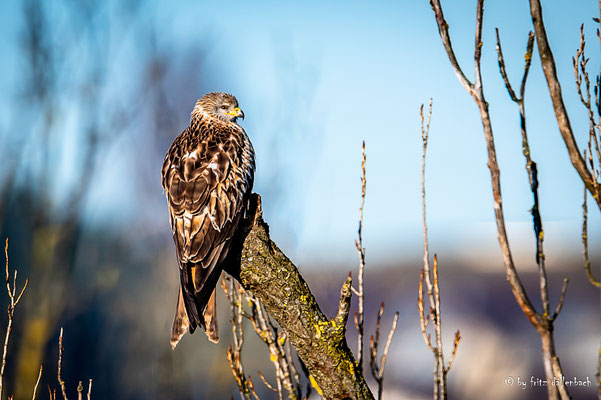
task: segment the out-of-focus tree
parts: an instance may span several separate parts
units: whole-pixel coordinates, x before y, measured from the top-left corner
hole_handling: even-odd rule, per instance
[[[24,393],[37,373],[47,344],[55,332],[58,320],[73,294],[72,275],[82,234],[82,216],[100,165],[105,159],[108,149],[128,123],[132,105],[127,95],[117,94],[109,84],[112,57],[110,19],[135,16],[138,4],[132,1],[122,5],[128,12],[120,12],[113,16],[109,7],[97,2],[52,3],[29,0],[22,4],[23,27],[21,34],[21,65],[23,73],[23,90],[15,110],[20,124],[16,129],[21,132],[12,149],[4,149],[9,157],[7,173],[2,182],[2,199],[12,201],[15,208],[7,209],[7,203],[1,204],[0,217],[16,211],[26,239],[21,242],[28,257],[29,273],[33,276],[32,289],[26,300],[15,378],[17,393]],[[76,137],[68,136],[70,126],[75,126]],[[17,193],[19,198],[10,197],[8,193]]]

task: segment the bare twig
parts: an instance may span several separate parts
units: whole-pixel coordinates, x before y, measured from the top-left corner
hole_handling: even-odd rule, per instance
[[[259,370],[258,373],[261,379],[266,386],[271,390],[275,392],[277,392],[277,389],[275,388],[270,384],[267,381],[263,375]]]
[[[255,400],[260,400],[260,399],[256,393],[254,387],[254,385],[250,376],[248,376],[248,384],[250,391],[253,396]]]
[[[384,310],[384,304],[382,301],[377,317],[377,322],[375,334],[371,336],[370,343],[370,364],[372,375],[378,384],[378,399],[382,400],[384,374],[389,348],[393,336],[396,329],[399,314],[398,310],[395,314],[389,334],[383,350],[381,359],[378,362],[377,354],[379,345],[380,329],[381,318]]]
[[[38,377],[35,384],[32,397],[32,400],[35,400],[37,392],[37,391],[42,374],[43,368],[43,364],[41,364],[40,367]]]
[[[588,244],[588,219],[587,196],[587,192],[585,187],[584,193],[583,206],[582,204],[583,214],[582,239],[583,245],[583,254],[584,258],[585,270],[587,277],[590,283],[596,287],[601,289],[601,282],[597,279],[594,276],[591,269],[591,265],[589,257]]]
[[[14,271],[14,275],[12,288],[11,289],[10,280],[9,263],[8,246],[9,240],[7,236],[5,243],[5,275],[7,291],[10,300],[8,308],[7,307],[8,321],[7,328],[5,336],[2,359],[2,364],[0,368],[0,399],[2,398],[3,386],[3,378],[6,365],[6,359],[8,351],[8,345],[11,332],[15,308],[19,302],[28,284],[28,278],[26,279],[23,287],[17,296],[17,270]]]
[[[553,315],[551,318],[552,322],[553,321],[557,318],[563,306],[569,280],[568,278],[564,278],[563,280],[561,292],[560,297],[557,304]]]
[[[427,331],[427,327],[431,319],[431,314],[425,315],[424,311],[423,296],[424,272],[423,268],[420,272],[420,278],[418,290],[418,309],[420,316],[420,325],[422,333],[424,340],[428,347],[434,354],[435,350],[431,343],[431,338]]]
[[[449,360],[448,364],[445,369],[447,374],[448,373],[456,356],[458,345],[461,339],[460,331],[458,329],[455,334],[454,343],[453,349],[450,361]]]
[[[598,135],[599,124],[595,117],[595,108],[592,103],[590,89],[591,85],[589,75],[586,69],[586,66],[589,60],[585,55],[585,46],[586,44],[584,32],[584,24],[582,24],[580,30],[580,46],[576,52],[576,57],[572,58],[575,76],[577,91],[582,104],[587,109],[589,121],[588,158],[590,170],[593,177],[593,185],[598,194],[599,192],[599,169],[601,166],[601,149],[599,143],[601,140]],[[600,105],[599,102],[599,76],[597,76],[594,89],[595,95],[595,103],[598,117]],[[593,153],[596,155],[598,166],[595,165]],[[585,150],[584,159],[587,159]],[[584,82],[584,93],[582,88]]]
[[[92,383],[94,381],[91,379],[89,379],[89,382],[87,396],[87,400],[91,400]]]
[[[418,310],[420,314],[420,326],[425,343],[432,352],[435,360],[434,367],[434,399],[447,399],[447,377],[452,361],[445,367],[442,339],[442,326],[440,304],[440,296],[438,278],[438,264],[437,257],[435,254],[433,269],[430,268],[426,215],[426,202],[425,179],[426,156],[432,110],[432,100],[430,100],[427,121],[424,125],[424,119],[423,104],[420,109],[421,129],[422,143],[423,141],[422,156],[421,185],[422,193],[422,216],[424,247],[424,252],[423,267],[420,272],[420,276],[418,296]],[[424,310],[423,297],[424,299],[423,288],[424,282],[426,283],[430,308],[430,313],[426,316]],[[427,333],[427,326],[431,320],[433,326],[436,345],[433,344],[430,334]],[[456,353],[459,340],[458,331],[452,357],[454,358]]]
[[[224,276],[221,280],[222,287],[230,303],[230,321],[232,326],[233,340],[233,347],[229,346],[227,352],[227,358],[234,377],[238,386],[242,400],[252,400],[251,391],[245,374],[243,365],[241,361],[241,351],[244,341],[244,335],[242,322],[243,320],[243,308],[240,287],[233,279]]]
[[[363,141],[362,150],[362,162],[361,166],[362,170],[361,185],[362,189],[361,193],[361,202],[359,212],[358,239],[355,241],[355,245],[358,252],[359,260],[358,283],[358,289],[352,288],[352,291],[358,296],[358,310],[355,316],[355,324],[358,332],[357,341],[358,350],[357,351],[357,361],[359,369],[362,373],[363,369],[363,347],[364,325],[364,279],[365,257],[365,249],[362,242],[363,208],[364,208],[366,189],[366,164],[365,141]]]
[[[62,366],[63,344],[63,328],[61,327],[59,338],[59,348],[58,369],[58,381],[61,388],[63,399],[64,400],[68,400],[65,383],[62,379],[61,376]]]
[[[587,198],[588,194],[585,186],[584,191],[582,210],[583,208],[583,222],[582,231],[583,253],[586,276],[591,284],[601,290],[601,282],[597,279],[594,276],[591,269],[591,264],[589,259],[588,244],[588,217]],[[598,398],[601,400],[601,347],[597,353],[597,365],[596,382]]]

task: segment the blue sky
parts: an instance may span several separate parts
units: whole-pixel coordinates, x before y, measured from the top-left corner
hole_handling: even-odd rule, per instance
[[[266,216],[275,239],[301,266],[335,260],[348,269],[356,263],[355,239],[360,195],[361,141],[366,140],[368,189],[365,210],[364,238],[369,261],[421,258],[421,209],[420,186],[421,148],[418,107],[432,98],[434,103],[427,168],[428,214],[432,250],[478,264],[486,254],[494,265],[502,263],[496,241],[490,181],[480,118],[474,102],[459,84],[445,55],[428,1],[279,2],[150,2],[145,11],[145,23],[158,27],[158,41],[197,43],[206,49],[204,69],[212,78],[205,89],[235,93],[247,117],[243,124],[254,143],[257,154],[256,192],[266,193]],[[521,77],[526,39],[531,24],[526,1],[486,2],[482,62],[485,94],[490,106],[500,166],[505,211],[515,252],[527,263],[532,264],[530,208],[532,201],[524,168],[517,108],[509,99],[497,69],[494,28],[499,27],[511,82],[517,86]],[[546,85],[536,51],[525,98],[532,154],[540,170],[541,209],[547,233],[548,252],[560,263],[564,255],[579,255],[582,186],[570,163],[553,115]],[[579,27],[584,21],[588,40],[589,67],[592,73],[599,70],[599,43],[595,41],[593,16],[598,16],[598,2],[545,2],[544,15],[572,123],[582,147],[587,133],[586,115],[576,96],[571,59],[579,43]],[[458,58],[470,80],[473,75],[473,43],[476,7],[474,1],[446,1],[443,5]],[[127,162],[115,151],[97,190],[105,194],[94,197],[89,205],[91,221],[107,221],[125,201],[111,192]],[[14,59],[18,6],[4,1],[0,18],[6,32],[0,39],[0,48],[5,55],[0,82],[4,93],[14,93],[19,68]],[[601,239],[599,212],[590,204],[591,247]],[[125,65],[136,64],[124,50],[119,60]],[[0,104],[10,106],[13,98],[0,95]],[[116,33],[111,40],[127,42]],[[117,74],[114,83],[126,84]]]

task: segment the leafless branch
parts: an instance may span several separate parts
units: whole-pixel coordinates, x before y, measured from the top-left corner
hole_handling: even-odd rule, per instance
[[[365,141],[363,141],[362,150],[362,162],[361,166],[362,170],[361,185],[362,189],[361,194],[361,201],[359,213],[358,240],[355,241],[355,245],[358,252],[359,260],[358,283],[358,289],[352,288],[352,291],[358,296],[358,310],[355,316],[355,324],[358,332],[357,341],[358,350],[357,351],[357,361],[359,369],[362,373],[363,369],[363,347],[364,325],[364,279],[365,257],[365,249],[362,242],[363,208],[364,208],[366,189],[366,164]]]
[[[577,91],[582,104],[587,109],[589,120],[588,158],[590,170],[594,178],[593,185],[598,193],[599,189],[599,169],[601,166],[601,151],[599,143],[600,139],[597,134],[599,127],[599,123],[595,117],[595,108],[591,99],[591,95],[590,91],[591,85],[590,79],[586,67],[589,60],[585,55],[585,50],[586,42],[584,32],[584,24],[582,24],[580,30],[580,46],[576,53],[576,57],[572,58],[575,76]],[[599,76],[597,76],[594,89],[597,114],[599,113]],[[599,166],[595,165],[593,154],[595,154]],[[582,87],[584,82],[584,92]],[[585,153],[584,159],[587,158]]]
[[[248,376],[248,385],[251,393],[255,400],[260,400],[260,399],[256,393],[254,387],[254,385],[250,376]]]
[[[448,364],[446,368],[445,367],[446,373],[448,373],[456,356],[457,351],[459,343],[461,339],[460,331],[458,329],[455,334],[454,343],[453,349],[450,361],[449,360]]]
[[[252,400],[251,391],[246,377],[241,359],[241,351],[244,343],[243,318],[243,309],[240,285],[232,279],[224,276],[221,280],[221,285],[230,303],[230,321],[232,326],[233,340],[233,347],[229,346],[227,352],[227,358],[235,380],[238,386],[242,400]]]
[[[37,392],[37,391],[42,374],[43,368],[43,364],[41,364],[40,367],[38,377],[35,384],[32,397],[32,400],[35,400]]]
[[[275,388],[270,384],[267,381],[263,375],[259,370],[258,373],[261,379],[266,386],[271,390],[275,392],[277,392],[277,389]]]
[[[515,298],[524,313],[541,336],[543,344],[543,359],[548,382],[559,377],[556,372],[561,370],[559,360],[555,353],[551,315],[549,315],[549,306],[542,248],[542,221],[539,225],[533,212],[535,231],[537,238],[537,259],[539,263],[541,296],[543,300],[543,313],[538,314],[529,299],[517,272],[511,252],[508,239],[503,211],[500,178],[500,172],[496,156],[496,152],[489,110],[481,82],[481,70],[480,66],[483,11],[483,0],[477,0],[476,32],[476,47],[474,56],[476,81],[474,85],[466,85],[464,80],[459,80],[474,99],[480,111],[488,154],[488,166],[490,170],[498,237],[508,280]],[[440,0],[430,0],[434,12],[443,44],[453,68],[458,76],[459,67],[452,49],[448,32],[448,26],[444,20]],[[508,81],[503,62],[500,61],[501,73],[506,83],[512,99],[519,100],[521,115],[523,115],[523,95],[529,64],[527,59],[520,92],[522,99],[517,99]],[[559,387],[548,386],[548,391],[550,398],[556,398],[558,391],[562,398],[567,391],[564,385],[560,383]],[[541,47],[540,28],[535,20],[533,11],[533,18],[542,61],[545,49]],[[531,183],[531,187],[538,186],[538,182],[533,179]],[[581,154],[576,154],[577,158],[583,165]],[[522,128],[525,133],[525,120],[522,118]],[[578,171],[588,173],[586,166]],[[577,160],[573,158],[574,165],[578,170]],[[555,109],[557,114],[558,107],[554,100]],[[502,52],[499,51],[499,57],[502,61]],[[531,4],[539,0],[530,0]],[[533,190],[535,198],[538,194]],[[570,136],[573,141],[570,128]],[[585,178],[582,172],[581,177]],[[524,151],[528,150],[525,146]],[[498,47],[500,51],[500,42]]]
[[[89,378],[89,382],[87,396],[87,400],[91,400],[92,385],[92,381],[94,380],[90,379]]]
[[[422,152],[421,186],[422,192],[422,216],[424,247],[423,267],[420,274],[418,297],[418,310],[420,314],[420,326],[425,343],[432,352],[435,360],[434,367],[434,399],[447,399],[447,377],[452,361],[445,367],[442,339],[442,322],[441,317],[438,266],[437,255],[434,256],[433,270],[430,269],[426,213],[426,202],[425,179],[426,156],[432,110],[432,100],[430,100],[427,121],[424,126],[424,117],[423,104],[420,109],[421,133],[423,145]],[[426,283],[430,308],[429,314],[425,316],[423,300],[424,296],[423,289],[424,282]],[[436,344],[432,343],[431,336],[427,332],[427,325],[431,321],[433,326]],[[452,357],[455,357],[459,340],[457,335]],[[477,45],[477,52],[481,47]]]
[[[540,0],[530,0],[530,10],[537,41],[540,59],[547,82],[559,129],[565,144],[573,166],[576,170],[584,184],[595,199],[601,211],[601,195],[598,181],[586,165],[574,136],[567,111],[564,105],[560,82],[557,77],[555,62],[548,40],[542,14],[542,9]]]
[[[12,289],[10,283],[9,259],[8,248],[9,239],[6,237],[5,246],[5,274],[7,291],[10,301],[7,309],[8,319],[7,329],[5,335],[2,359],[2,364],[0,370],[0,399],[2,398],[4,373],[6,365],[6,359],[8,351],[8,344],[12,329],[12,326],[15,308],[19,302],[28,284],[28,278],[26,279],[23,287],[17,296],[17,270],[14,271],[14,275]]]
[[[377,322],[375,334],[371,336],[370,343],[370,364],[372,375],[378,384],[378,399],[381,400],[383,391],[384,372],[390,344],[396,328],[399,314],[399,312],[396,312],[383,350],[381,358],[379,362],[377,356],[379,344],[380,330],[381,319],[384,309],[384,304],[382,301],[377,317]]]
[[[593,274],[591,269],[591,265],[589,257],[588,244],[588,218],[587,195],[587,191],[585,187],[584,191],[583,206],[582,204],[583,214],[582,239],[583,245],[583,252],[585,268],[585,271],[588,279],[591,284],[600,289],[601,289],[601,282],[595,278]]]
[[[567,278],[563,281],[561,294],[553,315],[550,314],[550,304],[548,292],[548,286],[543,246],[544,234],[540,210],[538,190],[539,185],[537,164],[531,158],[531,152],[528,140],[524,104],[524,91],[522,91],[519,99],[512,99],[518,104],[520,116],[523,154],[526,161],[526,167],[534,203],[531,210],[536,246],[536,261],[539,268],[539,286],[543,312],[539,314],[541,321],[537,329],[545,335],[552,335],[553,323],[561,310],[565,297],[568,282]],[[554,345],[551,340],[543,341],[553,348],[543,349],[543,354],[549,355],[544,360],[547,378],[551,379],[555,371],[559,370],[559,360],[555,354]],[[509,92],[510,85],[503,68],[504,62],[497,29],[497,47],[500,70]],[[521,87],[524,88],[529,66],[529,59],[532,53],[532,34],[530,32],[526,54],[526,65]],[[549,393],[551,397],[558,395],[555,388],[549,388]],[[558,388],[560,395],[568,392],[565,388]],[[588,101],[590,105],[590,93]]]
[[[462,85],[468,92],[472,93],[474,86],[465,75],[458,63],[453,49],[448,30],[449,26],[444,17],[443,11],[439,0],[431,0],[430,4],[434,12],[442,42],[456,76]]]
[[[568,284],[569,283],[569,279],[568,278],[564,278],[562,285],[561,293],[553,315],[550,320],[554,321],[558,316],[561,311],[564,302]]]
[[[533,49],[533,32],[529,33],[528,43],[525,57],[526,61],[521,87],[520,99],[515,98],[511,94],[512,90],[504,68],[504,60],[501,48],[499,36],[497,28],[497,47],[499,67],[507,88],[513,101],[518,104],[521,124],[522,144],[522,148],[526,163],[526,169],[528,176],[534,203],[531,210],[536,246],[536,254],[535,259],[539,268],[539,284],[540,294],[543,306],[543,316],[550,319],[550,306],[548,294],[548,288],[543,247],[544,235],[541,215],[540,210],[538,190],[539,185],[537,164],[531,159],[531,152],[528,140],[524,104],[524,90],[530,64],[530,61]]]
[[[431,314],[425,315],[424,311],[423,294],[424,271],[423,268],[420,272],[420,278],[418,290],[418,309],[420,316],[420,325],[423,337],[425,342],[430,350],[435,354],[435,350],[431,343],[431,339],[429,334],[427,332],[427,327],[431,319]]]
[[[62,367],[63,343],[63,328],[61,327],[59,338],[59,348],[58,369],[58,381],[61,388],[63,399],[64,400],[68,400],[65,383],[62,379],[61,375]]]

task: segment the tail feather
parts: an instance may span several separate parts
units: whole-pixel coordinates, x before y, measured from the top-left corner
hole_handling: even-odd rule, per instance
[[[181,288],[180,288],[174,321],[173,323],[171,339],[171,345],[172,349],[174,349],[188,329],[190,324],[185,307],[182,294]]]
[[[173,349],[186,331],[193,333],[198,326],[202,327],[210,340],[217,344],[219,340],[216,310],[216,297],[215,289],[223,268],[221,264],[227,255],[227,250],[222,252],[223,244],[215,250],[215,255],[210,265],[204,268],[197,264],[189,263],[180,268],[180,294],[172,331],[171,343]]]
[[[216,297],[216,290],[214,290],[210,298],[204,313],[205,327],[205,332],[209,340],[214,343],[219,343],[219,337],[217,320]]]

